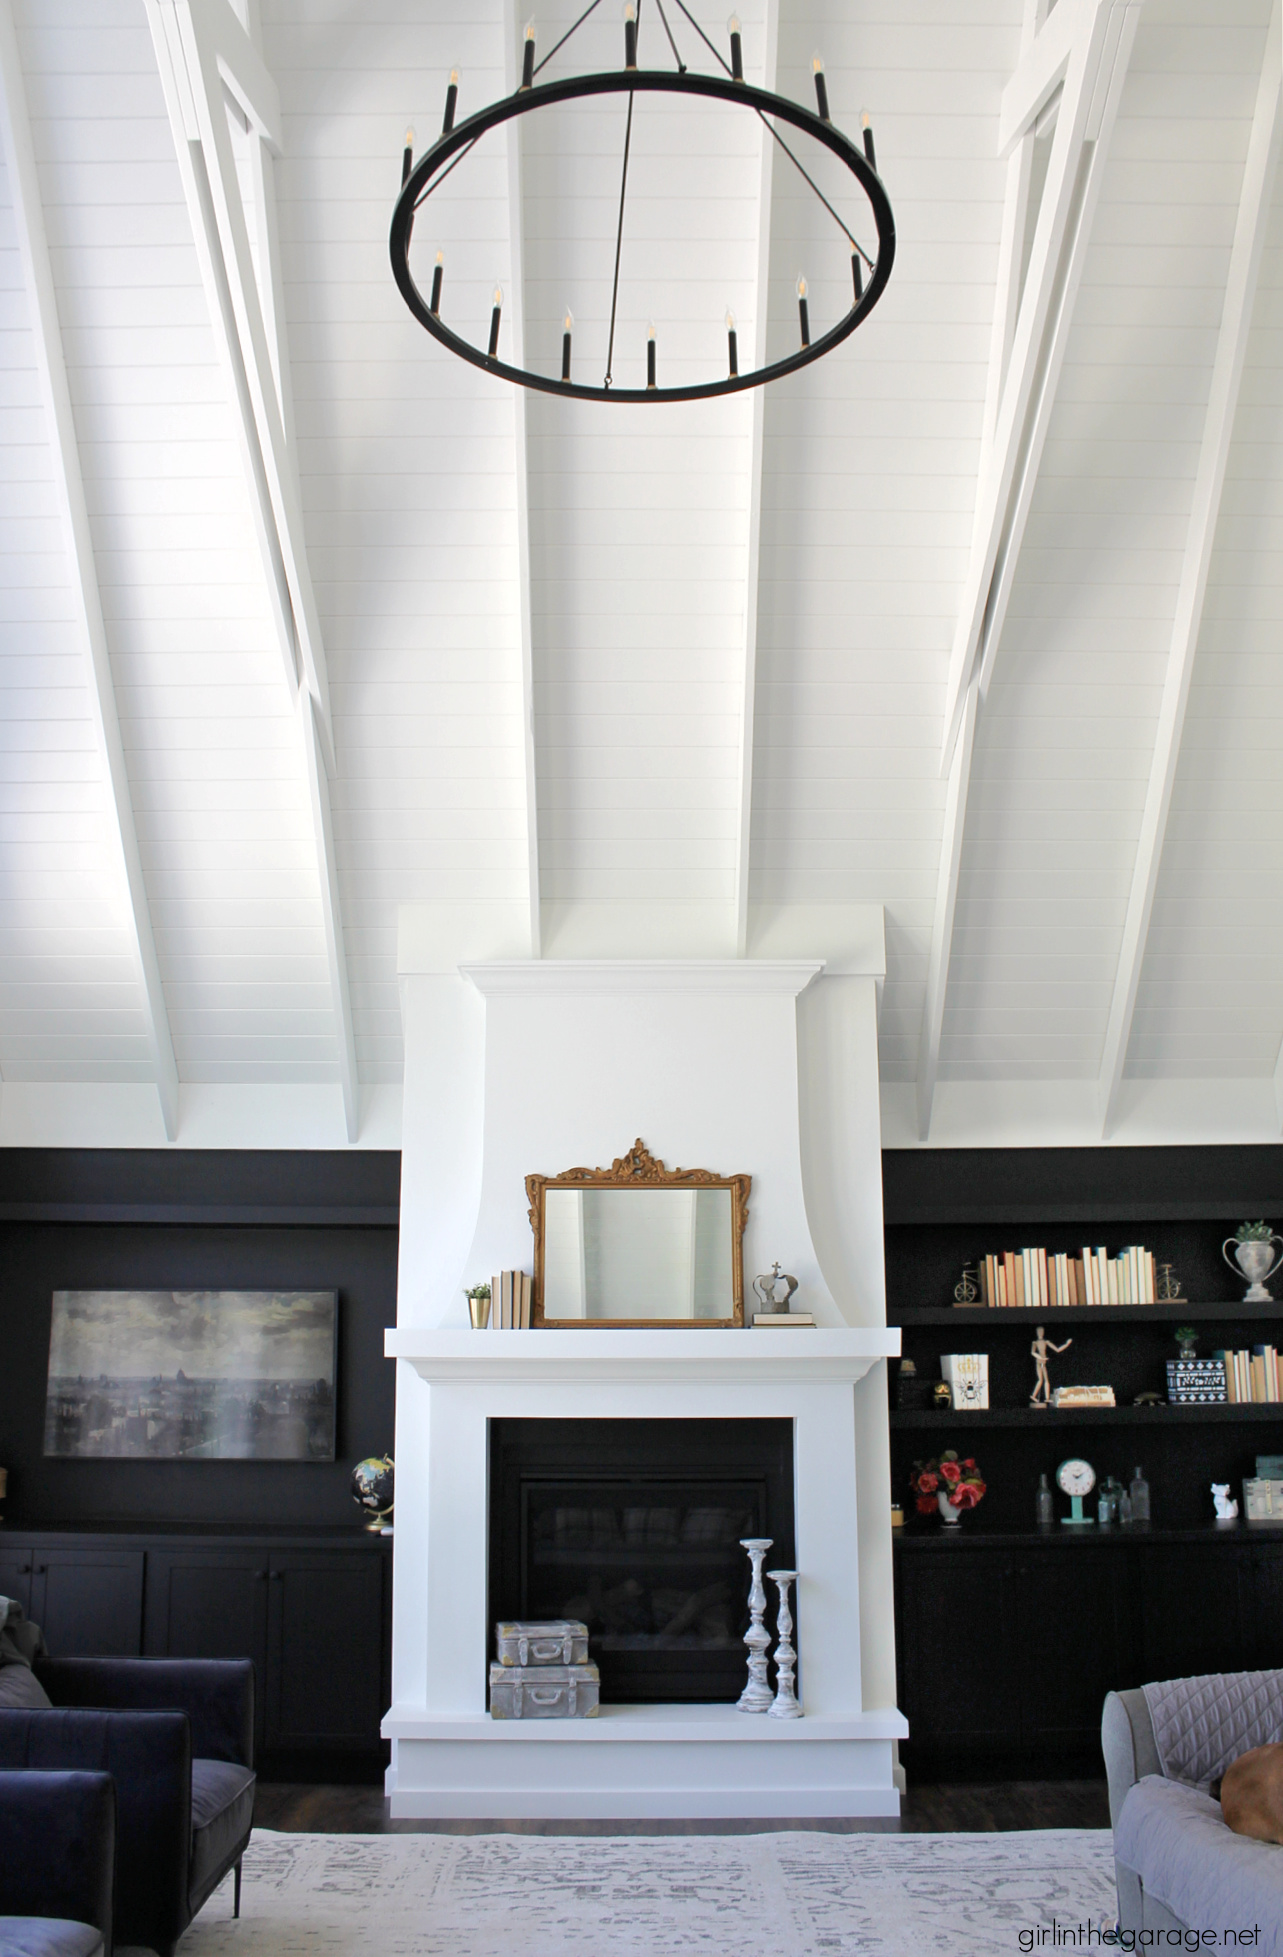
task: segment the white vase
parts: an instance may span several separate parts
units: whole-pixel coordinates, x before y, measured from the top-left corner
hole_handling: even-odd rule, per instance
[[[955,1527],[960,1526],[961,1510],[952,1505],[947,1492],[942,1489],[937,1493],[937,1501],[942,1520],[946,1526]]]

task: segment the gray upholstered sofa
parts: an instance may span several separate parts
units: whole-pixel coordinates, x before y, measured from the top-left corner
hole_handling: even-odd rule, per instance
[[[1283,1739],[1283,1671],[1220,1674],[1162,1682],[1107,1696],[1101,1727],[1114,1839],[1120,1927],[1128,1931],[1260,1931],[1251,1948],[1283,1957],[1283,1847],[1249,1840],[1229,1830],[1210,1791],[1232,1760],[1255,1746]]]

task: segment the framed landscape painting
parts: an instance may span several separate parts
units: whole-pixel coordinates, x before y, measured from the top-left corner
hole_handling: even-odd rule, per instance
[[[51,1457],[328,1462],[335,1457],[335,1390],[338,1299],[334,1291],[97,1291],[54,1291],[49,1358],[44,1453]]]

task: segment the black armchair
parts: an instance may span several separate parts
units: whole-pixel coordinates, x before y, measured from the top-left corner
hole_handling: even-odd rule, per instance
[[[115,1834],[115,1788],[109,1774],[85,1772],[0,1772],[0,1932],[1,1957],[111,1957]]]
[[[162,1957],[170,1957],[177,1940],[226,1873],[235,1868],[235,1911],[239,1914],[240,1862],[251,1833],[255,1780],[253,1769],[253,1665],[248,1661],[69,1659],[41,1661],[36,1672],[52,1702],[51,1711],[0,1711],[0,1770],[93,1768],[111,1773],[116,1785],[119,1854],[114,1916],[115,1942],[150,1947]]]

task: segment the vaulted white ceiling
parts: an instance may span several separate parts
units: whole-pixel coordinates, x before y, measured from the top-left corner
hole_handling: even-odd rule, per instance
[[[853,132],[867,107],[898,228],[896,271],[875,314],[837,353],[763,392],[654,409],[529,397],[448,355],[411,320],[392,283],[387,242],[406,122],[432,140],[452,64],[462,67],[461,116],[514,87],[525,16],[508,0],[0,0],[6,130],[0,184],[0,1073],[6,1083],[159,1083],[171,1138],[197,1085],[306,1083],[343,1093],[353,1140],[373,1090],[400,1080],[397,916],[416,903],[516,908],[545,955],[606,942],[583,918],[615,919],[622,948],[752,947],[753,919],[788,905],[885,907],[881,1058],[897,1139],[966,1138],[955,1111],[988,1093],[1081,1110],[1082,1139],[1119,1132],[1146,1083],[1197,1083],[1196,1096],[1273,1114],[1283,1023],[1283,274],[1278,0],[1060,0],[1047,17],[1035,0],[744,0],[747,78],[810,102],[812,53],[823,51],[834,120]],[[793,167],[740,111],[638,98],[613,366],[620,384],[640,384],[651,317],[663,378],[717,373],[730,305],[744,354],[793,344],[799,271],[821,326],[849,304],[849,254]],[[485,140],[419,217],[414,262],[424,284],[444,251],[444,315],[478,340],[500,281],[505,354],[554,371],[569,307],[577,378],[604,372],[625,102],[617,97],[530,116]],[[619,6],[605,0],[545,75],[620,62]],[[539,0],[541,54],[582,12],[582,0]],[[672,62],[654,0],[644,0],[642,65]],[[690,65],[713,66],[675,0],[664,8]],[[689,0],[719,48],[724,14]]]

